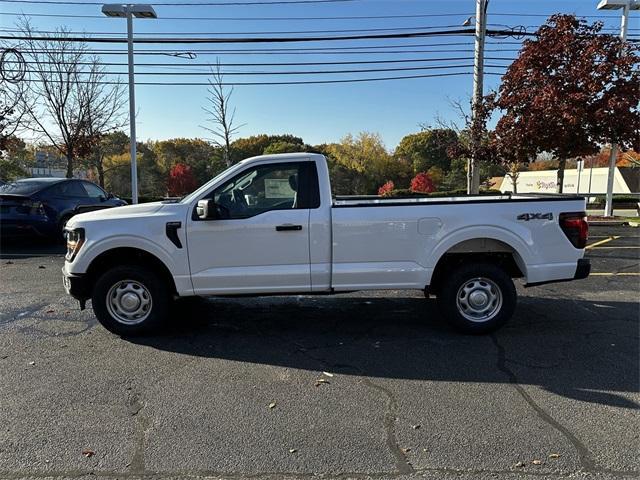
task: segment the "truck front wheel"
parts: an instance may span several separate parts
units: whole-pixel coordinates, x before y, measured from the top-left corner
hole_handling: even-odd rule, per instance
[[[504,270],[495,265],[487,263],[472,263],[461,265],[451,271],[443,281],[439,289],[438,304],[442,313],[453,327],[462,332],[473,334],[483,334],[491,332],[499,328],[509,320],[515,310],[517,295],[512,279]]]
[[[124,336],[129,336],[152,332],[160,326],[166,319],[168,314],[170,298],[170,292],[160,276],[151,270],[143,266],[116,266],[102,274],[98,279],[93,290],[92,299],[92,307],[97,318],[102,325],[113,333]]]

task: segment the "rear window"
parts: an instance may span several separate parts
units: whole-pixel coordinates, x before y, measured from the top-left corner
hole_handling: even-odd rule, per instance
[[[33,194],[52,184],[52,181],[24,180],[26,181],[11,182],[0,186],[0,194],[29,195]]]

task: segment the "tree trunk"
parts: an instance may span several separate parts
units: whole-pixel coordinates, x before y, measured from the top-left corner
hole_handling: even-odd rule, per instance
[[[73,155],[69,153],[69,154],[66,155],[67,163],[67,167],[66,178],[73,178]]]
[[[518,175],[515,175],[511,174],[510,176],[512,181],[513,193],[513,194],[517,194],[517,185]]]
[[[104,168],[102,158],[99,158],[97,162],[96,167],[98,175],[98,182],[100,186],[100,187],[104,188]]]
[[[563,158],[559,160],[559,163],[557,175],[557,181],[556,192],[559,193],[563,193],[564,173],[565,173],[566,161],[566,160],[567,159]]]

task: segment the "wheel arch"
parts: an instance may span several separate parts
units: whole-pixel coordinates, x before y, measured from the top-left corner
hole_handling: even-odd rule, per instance
[[[167,284],[171,292],[176,295],[177,290],[174,279],[170,270],[164,262],[155,255],[145,250],[135,247],[116,247],[104,251],[95,257],[91,262],[86,272],[87,279],[89,284],[93,285],[99,276],[110,268],[117,265],[137,265],[149,268],[160,276]]]
[[[440,247],[434,257],[438,259],[435,263],[428,287],[430,291],[437,292],[447,271],[463,263],[471,262],[496,264],[506,271],[513,278],[527,277],[528,249],[518,241],[514,241],[501,235],[489,235],[479,236],[465,236],[468,238],[457,238],[457,241],[450,241]]]

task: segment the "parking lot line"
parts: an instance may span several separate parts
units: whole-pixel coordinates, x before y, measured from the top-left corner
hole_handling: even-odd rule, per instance
[[[608,246],[600,247],[602,246],[597,246],[595,247],[591,247],[594,249],[613,249],[640,249],[640,246]]]
[[[602,244],[607,243],[613,240],[619,239],[621,237],[619,236],[611,236],[607,238],[586,246],[585,249],[590,249]]]
[[[640,276],[640,272],[592,272],[588,275],[591,276]]]

